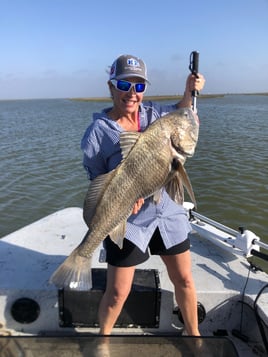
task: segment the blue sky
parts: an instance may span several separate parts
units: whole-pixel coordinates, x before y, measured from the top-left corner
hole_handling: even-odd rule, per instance
[[[134,1],[110,0],[0,0],[0,99],[91,97],[107,96],[108,92],[106,83],[108,78],[106,71],[116,57],[124,53],[133,54],[145,60],[151,85],[148,90],[147,94],[183,94],[185,79],[188,74],[189,56],[192,50],[198,50],[200,54],[199,68],[206,78],[204,93],[213,93],[268,92],[268,0],[208,0],[190,1],[168,0],[157,2],[153,0]]]

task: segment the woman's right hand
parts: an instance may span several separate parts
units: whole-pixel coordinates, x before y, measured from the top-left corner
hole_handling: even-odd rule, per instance
[[[138,199],[134,205],[132,212],[132,214],[137,214],[141,208],[144,203],[144,199],[143,198],[139,198],[141,199]]]

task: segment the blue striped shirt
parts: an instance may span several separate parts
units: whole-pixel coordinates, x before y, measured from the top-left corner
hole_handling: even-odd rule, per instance
[[[132,215],[128,218],[127,225],[126,238],[137,246],[143,251],[145,251],[154,232],[157,227],[159,228],[164,244],[167,249],[185,240],[191,230],[191,227],[184,209],[181,205],[176,204],[169,196],[163,188],[159,204],[155,204],[151,198],[146,199],[138,214]],[[107,108],[100,113],[93,113],[93,121],[90,126],[86,130],[81,142],[81,148],[84,154],[83,163],[89,178],[91,181],[99,175],[104,174],[112,170],[121,162],[122,158],[119,140],[120,134],[124,130],[117,122],[110,119],[107,114],[111,108]],[[140,125],[140,131],[144,131],[150,124],[162,116],[176,109],[176,105],[162,105],[152,102],[144,102],[140,107],[139,115]]]

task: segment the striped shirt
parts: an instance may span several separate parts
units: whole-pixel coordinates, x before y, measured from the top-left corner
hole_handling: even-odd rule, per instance
[[[191,230],[191,226],[188,220],[187,215],[183,207],[175,203],[169,196],[163,188],[159,204],[155,204],[151,198],[146,199],[138,214],[129,216],[127,223],[126,238],[137,246],[143,251],[145,251],[154,232],[157,227],[159,228],[164,244],[167,249],[185,240]],[[89,178],[91,180],[114,169],[122,160],[120,145],[120,133],[125,130],[116,122],[110,119],[107,114],[111,108],[107,108],[100,113],[93,113],[93,121],[90,126],[86,130],[81,142],[81,148],[84,154],[83,163]],[[145,102],[140,106],[139,115],[139,123],[140,131],[144,131],[150,124],[162,116],[176,109],[176,105],[162,105],[152,102]]]

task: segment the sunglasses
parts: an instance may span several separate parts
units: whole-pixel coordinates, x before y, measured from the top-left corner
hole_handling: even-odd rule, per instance
[[[144,83],[135,83],[123,80],[118,80],[112,79],[111,81],[115,88],[121,91],[126,92],[130,91],[132,87],[133,88],[134,87],[136,93],[143,93],[146,89],[146,84]]]

